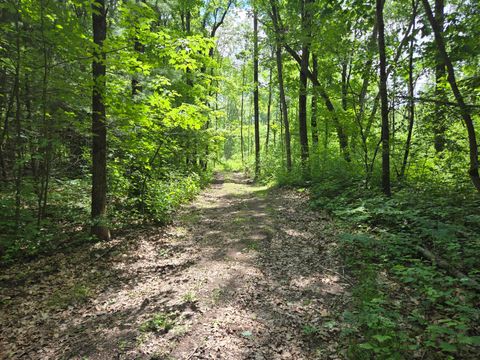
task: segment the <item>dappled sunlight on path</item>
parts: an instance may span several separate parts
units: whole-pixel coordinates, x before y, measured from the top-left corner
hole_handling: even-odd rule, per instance
[[[168,227],[134,230],[128,235],[96,250],[94,246],[81,254],[71,263],[65,260],[55,274],[64,274],[55,282],[49,278],[41,278],[38,284],[28,289],[11,285],[10,300],[2,309],[2,353],[8,357],[117,359],[329,359],[344,358],[338,339],[342,311],[349,297],[347,283],[335,251],[335,235],[329,219],[323,214],[309,211],[306,194],[293,190],[271,189],[253,184],[238,173],[221,175],[192,203],[179,212],[174,223]],[[79,283],[83,286],[85,294],[72,302],[72,292]],[[22,298],[15,296],[12,289],[28,294]],[[34,299],[39,303],[38,310],[32,307]],[[50,264],[59,258],[45,259]],[[40,289],[50,289],[43,295]]]

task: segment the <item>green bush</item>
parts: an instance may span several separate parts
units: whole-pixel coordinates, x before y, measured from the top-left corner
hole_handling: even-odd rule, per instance
[[[178,174],[172,174],[167,181],[153,180],[148,184],[148,189],[145,195],[145,207],[146,215],[149,219],[158,223],[166,223],[170,221],[173,213],[182,204],[192,199],[198,194],[205,182],[197,173],[192,173],[186,176],[182,176]]]

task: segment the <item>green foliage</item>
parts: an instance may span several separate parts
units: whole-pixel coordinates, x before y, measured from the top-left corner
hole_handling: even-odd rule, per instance
[[[0,222],[0,253],[2,262],[9,263],[19,258],[26,258],[68,247],[73,247],[92,240],[88,234],[89,214],[90,198],[89,181],[79,179],[67,180],[57,180],[51,185],[52,193],[47,210],[48,217],[42,220],[41,226],[37,226],[35,215],[36,205],[36,198],[29,190],[26,183],[24,189],[24,205],[20,217],[22,221],[20,228],[16,230],[14,198],[11,191],[2,192],[0,199],[0,210],[4,215]],[[211,172],[198,174],[193,172],[186,175],[179,173],[172,173],[163,180],[153,179],[146,181],[142,193],[132,197],[130,183],[124,178],[117,178],[112,173],[111,180],[115,183],[111,188],[111,210],[109,219],[110,225],[116,228],[128,227],[133,223],[149,221],[162,224],[168,223],[177,209],[186,202],[193,199],[204,186],[210,181]]]
[[[154,181],[148,184],[148,189],[145,195],[145,208],[146,216],[155,222],[164,223],[170,221],[173,212],[182,204],[194,198],[205,184],[208,180],[207,176],[202,178],[196,173],[185,176],[178,174],[174,174],[169,177],[168,181]]]
[[[479,205],[479,198],[467,191],[456,191],[430,178],[426,189],[423,182],[397,190],[390,199],[375,191],[365,188],[364,184],[346,171],[341,176],[337,167],[330,171],[324,169],[323,178],[316,178],[313,190],[312,206],[327,209],[339,220],[338,224],[347,231],[341,236],[340,252],[350,270],[358,280],[353,290],[354,303],[344,315],[349,326],[343,330],[344,339],[350,342],[349,357],[361,359],[376,358],[387,359],[401,359],[410,358],[423,351],[439,354],[439,358],[447,358],[452,355],[470,359],[478,350],[477,324],[480,319],[480,313],[476,305],[479,300],[478,293],[463,282],[421,256],[416,249],[418,245],[428,248],[473,279],[478,279],[480,263],[478,257],[480,246],[477,235],[480,224],[476,216],[470,217]]]
[[[302,327],[302,331],[305,336],[310,337],[316,335],[319,331],[320,330],[316,327],[312,325],[308,324],[307,324]]]
[[[182,297],[183,300],[188,303],[195,303],[197,301],[197,297],[195,293],[193,292],[186,292]]]
[[[175,317],[173,314],[165,313],[157,313],[150,319],[142,324],[140,328],[140,331],[144,332],[165,333],[172,329],[175,324]]]
[[[3,215],[0,222],[0,248],[1,262],[10,262],[20,257],[28,258],[33,256],[67,246],[74,246],[89,240],[88,234],[78,232],[88,223],[89,215],[89,190],[87,182],[79,179],[73,180],[68,179],[62,180],[58,179],[50,185],[54,192],[51,196],[47,210],[47,217],[41,222],[40,226],[37,225],[36,210],[37,200],[31,188],[35,185],[29,182],[24,184],[23,205],[20,215],[21,223],[17,229],[15,222],[15,210],[13,193],[7,187],[6,191],[0,193],[0,210]],[[68,237],[68,243],[64,238]]]
[[[93,10],[89,1],[8,1],[1,5],[0,88],[1,135],[0,194],[0,261],[9,262],[20,257],[29,257],[89,241],[91,177],[91,72],[93,47],[91,15]],[[220,80],[217,73],[216,40],[204,33],[201,22],[193,19],[191,31],[186,31],[177,16],[177,6],[167,9],[151,1],[121,1],[108,9],[108,29],[104,46],[107,70],[103,98],[106,107],[107,121],[108,215],[105,221],[113,230],[146,221],[166,223],[181,204],[193,198],[209,179],[223,136],[211,126],[223,113],[215,104],[214,94]],[[193,7],[188,8],[200,12],[200,3]]]

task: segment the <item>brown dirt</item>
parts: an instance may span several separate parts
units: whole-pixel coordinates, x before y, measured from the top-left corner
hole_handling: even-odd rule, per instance
[[[0,277],[0,358],[21,359],[340,359],[345,357],[344,346],[339,339],[343,310],[349,298],[347,279],[335,252],[336,248],[334,227],[326,215],[309,210],[307,192],[289,189],[270,189],[252,184],[239,174],[227,174],[221,176],[191,204],[180,211],[172,225],[163,228],[133,229],[128,234],[106,244],[96,244],[69,254],[58,254],[8,268]]]

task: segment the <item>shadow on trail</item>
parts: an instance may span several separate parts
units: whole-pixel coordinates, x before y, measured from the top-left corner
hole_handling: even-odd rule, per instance
[[[237,252],[254,250],[248,247],[259,242],[258,234],[247,231],[252,229],[251,219],[255,219],[255,226],[259,226],[258,219],[267,215],[260,211],[266,209],[265,199],[257,197],[256,191],[243,194],[225,194],[222,198],[221,204],[207,208],[191,205],[185,215],[189,229],[186,237],[192,236],[193,243],[186,242],[183,246],[170,244],[166,241],[159,240],[165,235],[158,235],[158,229],[153,228],[140,236],[148,239],[153,251],[170,254],[174,259],[184,252],[190,253],[183,262],[159,264],[166,259],[157,256],[158,262],[141,263],[142,255],[138,255],[138,244],[134,243],[128,245],[129,258],[122,260],[123,252],[113,253],[103,260],[111,266],[107,269],[94,268],[96,272],[108,272],[111,282],[108,287],[97,292],[95,297],[89,300],[89,304],[107,301],[111,294],[125,293],[126,303],[110,313],[105,312],[93,314],[85,320],[67,327],[66,334],[78,334],[71,337],[69,343],[70,351],[67,356],[92,356],[104,352],[106,347],[110,347],[109,353],[119,352],[117,344],[133,344],[138,336],[141,324],[157,313],[177,313],[180,317],[187,308],[195,313],[198,309],[194,303],[177,300],[182,295],[175,291],[166,291],[151,289],[141,302],[129,302],[128,295],[141,291],[145,279],[154,276],[158,282],[180,282],[188,270],[199,262],[224,261],[226,257],[234,257]],[[245,185],[244,179],[219,179],[211,186],[214,189],[227,183]],[[85,308],[79,308],[74,317],[78,317]],[[125,268],[112,266],[118,263],[125,264]],[[203,229],[201,233],[195,230],[199,227]],[[135,231],[129,236],[135,236]],[[83,331],[89,329],[88,334]]]
[[[244,194],[226,194],[223,198],[236,201],[232,206],[219,206],[202,210],[204,219],[215,219],[210,221],[211,233],[206,233],[202,243],[216,248],[211,259],[217,261],[223,257],[229,257],[229,251],[232,247],[241,252],[247,252],[254,255],[245,259],[240,257],[239,261],[248,262],[260,270],[261,276],[251,279],[252,286],[239,286],[239,277],[233,276],[224,283],[221,291],[223,304],[237,303],[247,313],[256,314],[259,323],[265,325],[255,329],[244,329],[253,332],[253,338],[243,339],[248,350],[245,358],[260,359],[271,359],[283,356],[290,358],[309,358],[335,352],[338,339],[338,323],[344,305],[347,286],[335,269],[338,265],[334,256],[329,248],[333,240],[324,238],[318,230],[325,218],[309,210],[305,203],[288,204],[291,200],[283,197],[286,192],[274,190],[268,193],[263,189]]]
[[[150,358],[138,342],[143,336],[141,326],[157,313],[174,314],[179,319],[197,319],[199,323],[188,334],[176,336],[162,333],[150,334],[151,347],[171,349],[173,344],[189,337],[199,346],[204,346],[205,355],[193,355],[191,359],[208,358],[210,350],[200,335],[209,311],[233,307],[242,316],[256,315],[255,324],[240,321],[236,332],[225,332],[218,336],[232,338],[240,344],[241,359],[310,358],[320,349],[330,346],[330,338],[336,335],[336,329],[324,330],[325,323],[336,319],[345,287],[331,269],[336,266],[327,253],[330,245],[321,232],[322,219],[308,210],[306,203],[298,202],[294,196],[282,190],[270,190],[252,185],[238,173],[223,179],[219,177],[199,199],[178,214],[176,223],[166,228],[134,229],[121,239],[63,256],[47,258],[30,271],[34,274],[47,264],[53,268],[45,271],[54,275],[66,273],[65,279],[56,279],[46,276],[36,280],[39,289],[48,289],[48,293],[28,295],[33,282],[27,281],[17,291],[15,300],[5,307],[2,303],[2,311],[12,311],[23,304],[17,294],[25,294],[27,301],[40,301],[48,316],[42,321],[35,320],[37,309],[31,308],[12,316],[6,329],[14,328],[13,324],[33,317],[35,326],[26,328],[26,338],[35,339],[27,345],[18,341],[18,332],[2,333],[3,338],[13,344],[22,356],[105,358]],[[77,303],[46,306],[52,297],[70,291],[72,283],[85,285],[89,291],[88,297]],[[185,298],[185,292],[194,281],[212,281],[211,285],[205,284],[205,297],[198,302]],[[209,295],[219,293],[212,310],[208,308]],[[243,337],[240,330],[250,330],[252,337]],[[187,348],[183,354],[191,353],[192,348]],[[305,327],[311,329],[310,334],[306,334]],[[228,352],[229,346],[227,341],[224,350]],[[183,234],[169,234],[175,230]]]

